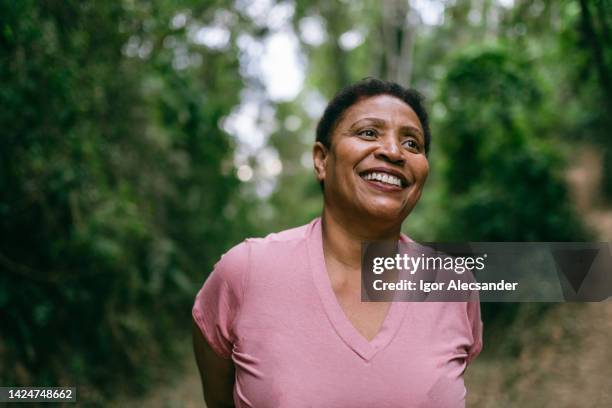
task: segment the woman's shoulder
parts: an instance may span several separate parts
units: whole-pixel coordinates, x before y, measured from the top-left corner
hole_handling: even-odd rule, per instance
[[[301,244],[311,235],[311,227],[316,226],[317,218],[308,224],[269,234],[263,237],[255,237],[247,238],[231,248],[220,257],[208,279],[212,281],[217,281],[223,286],[228,288],[239,297],[243,295],[248,285],[249,277],[253,270],[268,270],[271,264],[279,266],[285,262],[291,262],[297,254],[295,250],[301,248]]]
[[[254,255],[265,255],[270,252],[278,254],[284,244],[289,245],[308,239],[312,229],[320,219],[316,218],[307,224],[277,232],[271,233],[263,237],[253,237],[247,238],[224,253],[218,262],[215,266],[215,270],[219,269],[223,271],[227,274],[239,274],[244,271],[252,259]]]
[[[242,243],[251,244],[255,244],[260,246],[264,246],[268,244],[275,244],[307,239],[312,229],[321,219],[316,218],[307,224],[291,228],[277,232],[271,233],[263,237],[256,237],[248,238]]]

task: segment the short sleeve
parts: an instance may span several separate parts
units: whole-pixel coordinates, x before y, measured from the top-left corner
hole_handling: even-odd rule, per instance
[[[248,267],[249,248],[247,243],[243,242],[226,252],[215,265],[213,270],[196,296],[192,311],[193,318],[208,343],[217,354],[225,358],[231,358],[232,351],[235,340],[234,325],[240,310],[245,290]]]
[[[480,302],[477,300],[467,302],[467,314],[473,341],[468,350],[467,363],[468,364],[476,358],[481,352],[483,345],[483,324],[481,320],[480,306]]]

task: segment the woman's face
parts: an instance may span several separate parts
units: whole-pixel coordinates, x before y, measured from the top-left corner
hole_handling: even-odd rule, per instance
[[[429,168],[425,150],[425,141],[424,134],[420,121],[412,108],[398,98],[388,95],[379,95],[360,100],[345,111],[331,136],[331,149],[326,149],[320,142],[316,144],[313,153],[317,178],[324,183],[325,204],[353,217],[367,217],[392,222],[402,222],[416,205],[427,177]]]

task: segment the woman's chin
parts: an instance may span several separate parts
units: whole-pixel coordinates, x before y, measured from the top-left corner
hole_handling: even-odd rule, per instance
[[[374,220],[378,220],[382,223],[399,223],[403,222],[404,218],[406,217],[405,210],[398,206],[382,206],[378,205],[368,209],[368,218]]]

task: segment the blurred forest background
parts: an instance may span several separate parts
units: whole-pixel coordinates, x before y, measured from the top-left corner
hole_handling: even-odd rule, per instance
[[[574,241],[612,238],[612,3],[608,0],[350,0],[338,1],[316,0],[125,0],[106,2],[87,0],[0,0],[0,357],[0,385],[78,386],[80,402],[92,405],[196,406],[203,400],[190,353],[190,311],[194,295],[221,254],[244,238],[300,225],[320,214],[322,200],[310,158],[316,122],[329,98],[342,86],[369,75],[415,87],[427,96],[433,123],[431,174],[421,202],[405,224],[405,232],[417,240],[480,241]],[[612,311],[608,305],[486,305],[482,305],[486,327],[485,350],[468,372],[470,406],[610,406],[612,399]]]

